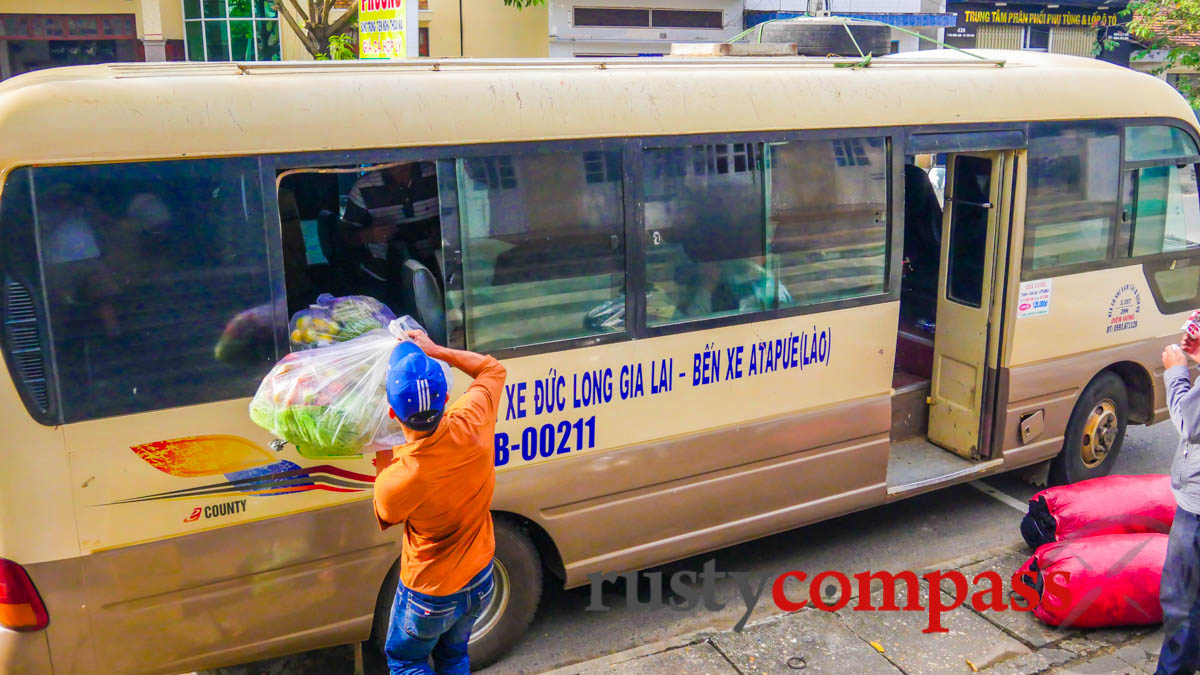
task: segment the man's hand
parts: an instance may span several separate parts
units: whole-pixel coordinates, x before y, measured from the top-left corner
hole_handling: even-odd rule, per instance
[[[1171,368],[1177,366],[1187,366],[1187,357],[1179,345],[1171,344],[1166,347],[1162,353],[1162,361],[1165,368]]]
[[[1181,339],[1180,344],[1181,350],[1194,361],[1200,364],[1200,338],[1192,337],[1185,334]]]
[[[377,476],[388,466],[392,463],[393,457],[393,452],[390,448],[386,450],[377,451],[373,462]]]
[[[428,356],[432,358],[439,358],[443,348],[432,341],[424,331],[413,330],[407,332],[407,336]]]

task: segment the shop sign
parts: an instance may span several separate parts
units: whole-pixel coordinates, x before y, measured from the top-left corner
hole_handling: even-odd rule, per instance
[[[1108,27],[1117,25],[1119,16],[1115,13],[1038,12],[1002,9],[991,9],[989,10],[963,10],[961,14],[964,22],[970,24],[1033,25],[1041,26]]]
[[[360,38],[359,53],[361,59],[398,59],[407,57],[406,30],[407,21],[406,4],[414,4],[405,0],[359,0],[359,34]]]

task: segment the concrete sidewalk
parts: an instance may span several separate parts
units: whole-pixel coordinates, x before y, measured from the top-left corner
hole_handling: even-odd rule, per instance
[[[1153,627],[1137,629],[1061,630],[1043,625],[1029,612],[977,612],[967,604],[943,615],[942,623],[950,632],[933,634],[921,633],[929,621],[926,612],[851,612],[857,597],[846,608],[832,613],[809,608],[793,613],[777,615],[750,624],[742,631],[702,632],[554,670],[552,675],[574,675],[584,673],[685,673],[690,674],[813,673],[886,673],[927,674],[983,672],[1010,675],[1041,673],[1154,673],[1163,632]],[[1025,548],[1007,547],[969,558],[944,562],[930,569],[959,570],[969,579],[983,570],[996,570],[1006,581],[1031,554]],[[952,600],[946,586],[941,590],[948,605]],[[904,606],[904,593],[898,592],[897,603]]]

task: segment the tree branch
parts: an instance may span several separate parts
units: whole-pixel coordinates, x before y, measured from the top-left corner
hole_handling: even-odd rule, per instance
[[[330,26],[329,35],[337,35],[343,33],[354,21],[357,17],[358,11],[358,5],[356,4],[344,14],[340,17]]]
[[[281,14],[292,30],[301,41],[307,51],[314,57],[320,52],[320,48],[308,33],[299,26],[295,17],[293,17],[291,11],[285,6],[280,3],[276,3],[276,8],[279,14]]]
[[[298,18],[303,19],[305,29],[311,28],[312,24],[310,16],[305,13],[296,0],[289,0],[294,9],[297,14]]]

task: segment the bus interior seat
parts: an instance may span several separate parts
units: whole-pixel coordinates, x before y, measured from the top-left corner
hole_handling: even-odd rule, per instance
[[[419,324],[423,326],[432,340],[441,345],[446,345],[446,323],[442,291],[434,275],[426,266],[415,260],[411,259],[405,261],[402,268],[401,289],[402,304]]]
[[[444,253],[443,249],[439,247],[433,253],[438,269],[439,274],[434,274],[438,281],[442,283],[442,288],[445,288],[444,284],[448,282],[446,271]]]
[[[899,326],[896,356],[896,370],[905,372],[926,380],[931,379],[932,375],[934,351],[933,334],[922,330],[914,321],[901,317]]]

